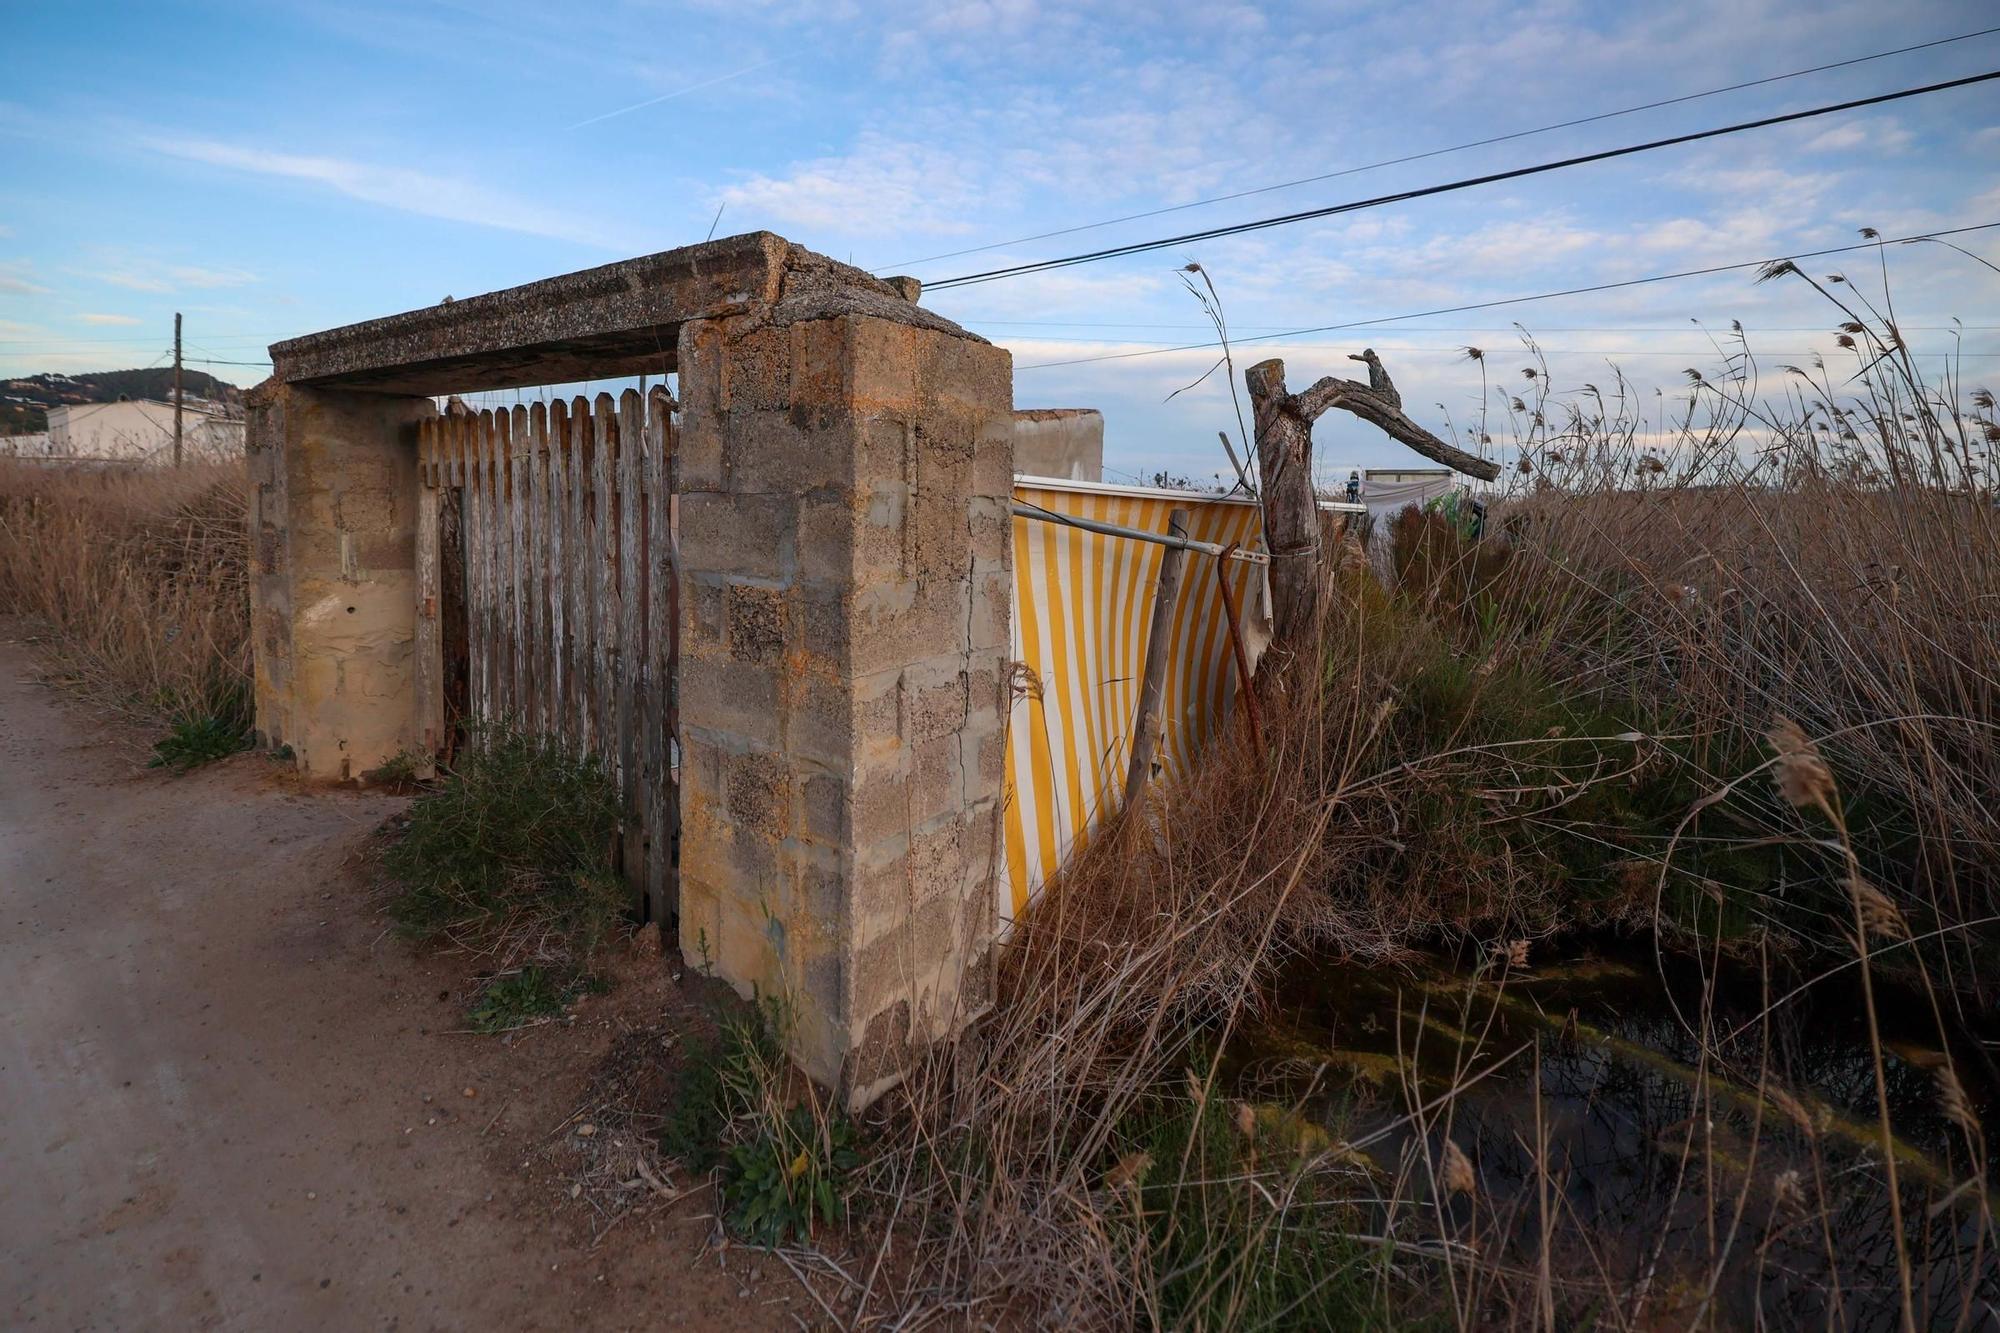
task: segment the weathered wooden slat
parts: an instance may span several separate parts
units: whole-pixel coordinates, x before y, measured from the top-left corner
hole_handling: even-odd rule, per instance
[[[673,675],[674,593],[677,575],[670,536],[668,493],[673,436],[672,399],[660,388],[649,396],[644,444],[645,531],[643,563],[647,617],[645,670],[643,674],[643,818],[646,830],[645,889],[648,919],[665,923],[675,909],[676,888],[672,871],[672,777],[669,771],[668,702]]]
[[[636,389],[626,388],[619,397],[619,533],[620,643],[616,703],[620,784],[626,818],[624,823],[625,867],[629,881],[644,889],[644,831],[637,814],[641,807],[640,712],[637,699],[645,661],[644,631],[646,626],[641,573],[643,554],[642,500],[644,443],[644,406]]]
[[[565,615],[568,592],[568,570],[564,559],[570,477],[568,462],[569,425],[567,405],[558,398],[549,404],[548,435],[548,546],[546,563],[549,631],[548,640],[550,671],[547,692],[547,706],[551,732],[571,742],[575,739],[566,699],[569,680]]]
[[[446,487],[457,488],[463,485],[458,448],[458,439],[455,420],[449,416],[441,416],[437,419],[440,433],[440,444]]]
[[[475,719],[484,720],[492,711],[491,664],[494,652],[489,612],[490,584],[491,505],[487,485],[487,437],[485,420],[479,415],[469,415],[460,423],[467,451],[468,470],[466,496],[469,521],[467,538],[469,674],[472,698],[471,706]]]
[[[550,678],[547,601],[547,503],[547,423],[545,406],[539,401],[528,408],[527,499],[527,534],[529,554],[524,571],[523,592],[526,602],[526,644],[530,683],[523,700],[524,717],[533,730],[552,733],[556,730],[546,704]]]
[[[619,753],[616,710],[620,616],[619,600],[616,489],[616,463],[620,442],[614,403],[608,393],[600,393],[593,404],[596,450],[592,464],[597,528],[595,535],[596,642],[592,673],[594,688],[598,750],[608,766],[615,767]]]
[[[504,681],[504,667],[507,649],[502,611],[505,573],[505,522],[503,472],[503,418],[490,409],[481,413],[483,433],[485,437],[489,567],[487,587],[489,630],[489,722],[504,714],[507,704]]]
[[[448,502],[453,505],[457,561],[449,568],[441,567],[440,637],[443,650],[463,648],[468,669],[471,662],[471,640],[468,561],[470,551],[469,506],[465,482],[465,461],[463,423],[459,417],[448,414],[441,419],[447,462]],[[457,747],[457,725],[462,719],[451,715],[452,681],[443,681],[447,695],[447,714],[441,739],[441,751],[449,762]],[[469,687],[455,702],[462,711],[473,705]],[[465,641],[461,645],[448,642],[454,625]],[[458,615],[453,619],[446,619],[446,608],[455,603]],[[456,586],[447,586],[454,579]]]
[[[416,776],[427,779],[434,776],[435,757],[443,741],[443,681],[440,567],[440,443],[443,424],[434,418],[421,422],[419,434],[419,474],[415,563],[417,599],[413,672],[416,713],[414,724],[418,748]]]
[[[510,427],[509,494],[510,573],[509,578],[509,627],[512,640],[510,713],[519,721],[524,713],[531,688],[526,593],[530,553],[527,544],[528,485],[527,470],[528,431],[526,407],[517,405],[508,415]]]
[[[553,557],[560,525],[561,483],[556,469],[560,443],[552,403],[542,462],[543,492],[540,508],[541,543],[539,547],[538,592],[543,633],[540,642],[541,664],[541,706],[545,729],[555,736],[564,735],[560,706],[560,630],[556,615],[561,596],[561,579]]]
[[[491,586],[494,614],[494,720],[508,718],[514,710],[513,665],[514,639],[512,632],[513,566],[511,472],[513,458],[511,414],[504,409],[492,410],[494,579]]]
[[[590,559],[594,522],[590,491],[594,450],[594,430],[587,400],[579,396],[572,400],[570,416],[570,537],[567,554],[570,581],[567,614],[570,630],[570,708],[572,733],[580,747],[589,749],[594,741],[590,700],[590,666],[595,644],[594,591]]]

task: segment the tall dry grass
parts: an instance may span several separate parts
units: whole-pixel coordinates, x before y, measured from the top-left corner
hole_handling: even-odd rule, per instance
[[[0,459],[0,612],[28,617],[45,635],[50,678],[124,714],[147,722],[242,712],[250,678],[245,471],[241,463],[203,462],[180,469],[89,469]]]
[[[889,1234],[914,1248],[896,1303],[973,1323],[1228,1328],[1432,1322],[1449,1326],[1729,1326],[1731,1283],[1761,1283],[1772,1236],[1824,1232],[1828,1280],[1812,1317],[1895,1324],[1961,1326],[1994,1297],[1984,1140],[1950,1056],[1992,1011],[2000,937],[2000,540],[1992,396],[1924,373],[1889,319],[1845,282],[1827,285],[1853,365],[1782,367],[1773,390],[1741,330],[1653,421],[1622,382],[1558,396],[1530,340],[1520,383],[1497,413],[1520,466],[1476,539],[1461,516],[1406,514],[1379,561],[1351,544],[1332,571],[1322,670],[1267,719],[1265,754],[1231,734],[1183,786],[1154,792],[1141,825],[1112,823],[1067,866],[1009,942],[995,1012],[952,1058],[924,1070],[881,1116],[880,1190]],[[1539,1197],[1486,1201],[1451,1128],[1458,1090],[1498,1062],[1537,1058],[1484,1041],[1525,941],[1582,927],[1656,937],[1664,966],[1713,974],[1720,957],[1783,959],[1806,976],[1893,974],[1935,1019],[1942,1115],[1955,1127],[1944,1193],[1912,1225],[1971,1212],[1972,1254],[1907,1251],[1874,990],[1863,993],[1886,1178],[1787,1171],[1752,1205],[1757,1146],[1800,1104],[1703,1011],[1682,1015],[1696,1049],[1695,1099],[1756,1107],[1746,1182],[1715,1197],[1705,1271],[1619,1278],[1602,1256],[1664,1238],[1597,1236],[1558,1215],[1545,1165]],[[1421,947],[1475,961],[1452,1031],[1470,1035],[1437,1084],[1407,1076],[1394,1124],[1346,1141],[1232,1087],[1230,1054],[1289,959],[1390,963]],[[1896,1241],[1886,1280],[1868,1273],[1829,1220],[1866,1198]],[[1780,719],[1839,784],[1838,799],[1796,800],[1769,739]],[[1713,1187],[1724,1170],[1689,1128],[1680,1179]],[[1405,1145],[1388,1166],[1363,1158],[1394,1135]]]

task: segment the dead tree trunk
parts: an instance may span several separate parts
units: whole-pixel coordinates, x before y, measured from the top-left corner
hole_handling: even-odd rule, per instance
[[[1483,480],[1494,480],[1499,466],[1446,443],[1410,419],[1402,410],[1400,395],[1372,348],[1349,359],[1369,365],[1369,383],[1325,377],[1298,395],[1287,392],[1283,360],[1270,359],[1248,368],[1244,377],[1252,402],[1266,546],[1270,554],[1273,637],[1259,673],[1259,688],[1268,692],[1296,660],[1310,660],[1316,645],[1326,568],[1319,549],[1320,528],[1312,475],[1312,426],[1328,409],[1339,408],[1373,424],[1407,447],[1455,470]]]
[[[1321,587],[1316,499],[1312,484],[1312,417],[1303,414],[1298,398],[1286,391],[1284,361],[1272,358],[1248,368],[1245,377],[1252,403],[1256,453],[1263,509],[1264,540],[1271,559],[1269,574],[1274,634],[1259,672],[1259,688],[1267,690],[1281,676],[1287,663],[1302,652],[1315,637]]]

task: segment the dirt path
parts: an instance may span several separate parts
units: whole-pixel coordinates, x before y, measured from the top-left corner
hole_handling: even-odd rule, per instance
[[[585,1023],[509,1049],[494,1039],[446,1034],[464,1014],[466,971],[447,960],[413,958],[362,902],[351,858],[396,799],[298,789],[268,759],[250,754],[179,779],[145,770],[134,742],[30,683],[30,653],[0,626],[0,1204],[0,1325],[12,1328],[321,1328],[788,1327],[815,1307],[726,1257],[696,1257],[705,1225],[696,1219],[624,1228],[602,1249],[528,1161],[575,1104],[594,1038]]]

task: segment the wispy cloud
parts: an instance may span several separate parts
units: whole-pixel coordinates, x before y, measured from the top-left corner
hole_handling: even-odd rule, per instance
[[[1805,151],[1850,153],[1868,149],[1891,153],[1903,151],[1913,142],[1914,136],[1893,117],[1878,117],[1855,120],[1828,128],[1811,137],[1803,146]]]
[[[975,215],[990,193],[990,174],[969,158],[941,148],[864,133],[851,153],[800,163],[782,175],[757,174],[717,192],[716,200],[726,205],[733,218],[748,215],[760,226],[767,220],[800,228],[821,237],[880,236],[882,219],[892,219],[901,235],[963,235],[971,230],[966,218]]]
[[[82,313],[76,317],[79,321],[87,324],[103,326],[136,326],[143,322],[136,317],[112,313]]]
[[[49,289],[30,280],[27,275],[32,271],[32,265],[26,260],[0,261],[0,295],[30,295],[45,294]]]
[[[571,130],[579,129],[670,101],[764,69],[790,57],[784,54],[767,58],[733,71],[712,77],[685,87],[577,122],[567,127]]]
[[[145,141],[148,148],[162,155],[225,169],[314,184],[367,203],[427,217],[501,229],[612,250],[638,249],[630,237],[589,221],[585,210],[547,208],[470,181],[407,168],[332,157],[302,155],[199,139],[155,138]]]
[[[91,271],[86,275],[106,284],[148,293],[166,293],[189,289],[209,289],[239,286],[257,281],[257,275],[240,269],[220,269],[186,265],[167,265],[149,268],[136,264],[129,264],[117,269]]]

